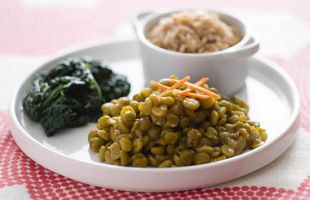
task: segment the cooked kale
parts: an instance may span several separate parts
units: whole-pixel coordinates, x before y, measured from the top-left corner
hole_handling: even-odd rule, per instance
[[[88,57],[83,58],[79,57],[74,57],[66,60],[58,64],[51,70],[47,73],[38,74],[33,81],[31,90],[26,96],[23,101],[23,107],[27,115],[33,120],[41,123],[47,136],[52,136],[57,130],[68,127],[75,127],[80,126],[92,121],[93,123],[101,115],[100,106],[104,103],[123,96],[127,96],[130,90],[130,85],[125,76],[114,73],[107,64]]]

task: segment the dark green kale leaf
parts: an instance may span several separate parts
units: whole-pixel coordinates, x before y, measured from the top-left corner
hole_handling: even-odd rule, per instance
[[[51,70],[47,73],[37,75],[33,82],[31,90],[26,96],[23,101],[23,107],[26,113],[32,120],[41,122],[47,136],[53,135],[57,130],[68,127],[75,127],[83,125],[91,121],[96,121],[101,114],[100,109],[101,104],[116,98],[123,96],[127,96],[130,90],[130,85],[125,76],[113,73],[109,66],[95,59],[89,58],[74,57],[66,60],[58,64]]]
[[[26,113],[31,119],[35,121],[39,121],[41,117],[41,115],[43,108],[43,103],[46,98],[49,94],[49,89],[50,89],[49,85],[45,80],[45,76],[43,75],[37,75],[36,79],[33,81],[31,91],[26,96],[23,101],[23,107]]]

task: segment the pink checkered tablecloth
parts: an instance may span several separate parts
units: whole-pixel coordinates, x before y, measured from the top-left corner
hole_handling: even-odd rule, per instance
[[[218,1],[204,0],[191,1],[187,0],[147,0],[131,0],[127,1],[115,0],[1,0],[0,4],[0,111],[0,153],[0,200],[23,199],[310,199],[310,55],[310,0],[275,0],[271,1],[243,0]],[[96,187],[77,182],[50,171],[37,164],[25,155],[18,147],[11,136],[8,124],[7,109],[10,93],[22,77],[37,64],[43,61],[49,55],[68,46],[97,41],[112,41],[116,39],[129,39],[134,37],[129,20],[137,11],[167,8],[176,6],[216,8],[232,12],[244,19],[252,33],[261,41],[261,53],[281,65],[292,77],[296,82],[301,93],[302,107],[300,126],[297,139],[292,147],[276,160],[267,166],[251,174],[231,182],[211,188],[180,192],[164,193],[139,193],[118,191]]]

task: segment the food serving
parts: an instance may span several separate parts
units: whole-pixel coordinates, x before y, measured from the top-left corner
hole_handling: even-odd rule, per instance
[[[229,158],[240,154],[247,150],[256,148],[264,144],[267,138],[267,133],[258,123],[251,120],[248,115],[249,106],[242,100],[234,97],[230,98],[221,96],[215,88],[211,88],[206,84],[208,77],[203,78],[194,84],[189,82],[191,77],[187,76],[180,80],[174,76],[168,79],[163,79],[158,82],[152,81],[150,88],[144,88],[130,99],[123,97],[102,105],[103,116],[99,118],[96,129],[89,131],[88,140],[91,150],[99,153],[99,157],[102,162],[115,165],[139,167],[176,167],[203,164]]]
[[[298,117],[300,109],[300,100],[296,86],[288,74],[272,63],[256,58],[249,58],[248,65],[250,72],[244,86],[234,94],[238,97],[246,98],[250,109],[249,115],[253,119],[258,120],[268,133],[268,138],[263,145],[253,150],[248,150],[240,155],[221,161],[205,164],[186,167],[160,168],[155,167],[139,168],[127,166],[121,167],[99,162],[99,154],[91,151],[88,147],[87,134],[96,124],[90,123],[85,126],[72,129],[65,129],[53,137],[46,137],[40,124],[32,121],[27,117],[25,111],[22,107],[22,102],[32,83],[36,73],[47,72],[58,62],[66,58],[86,55],[110,61],[114,69],[127,76],[130,80],[131,90],[137,93],[144,87],[142,68],[140,64],[141,60],[136,41],[126,41],[96,45],[62,54],[55,58],[48,60],[39,66],[21,82],[12,96],[9,109],[9,118],[12,136],[22,151],[33,160],[57,173],[81,182],[101,187],[129,191],[152,192],[161,192],[186,190],[194,188],[201,188],[226,182],[248,174],[270,163],[285,151],[294,141],[296,134],[291,134],[298,129]],[[188,82],[198,81],[202,76],[197,78],[192,75],[193,70],[189,72],[191,78]],[[166,76],[155,77],[154,73],[151,80],[156,80],[163,85],[170,86],[158,80]],[[219,77],[209,74],[210,79],[207,85],[214,86],[210,81]],[[264,98],[261,94],[268,94],[268,98]],[[218,62],[218,66],[222,68],[222,62]],[[176,90],[183,90],[188,87],[180,88]],[[211,87],[207,89],[215,92]],[[221,89],[221,96],[225,95]],[[229,80],[224,84],[230,84]]]
[[[219,51],[230,47],[236,44],[241,40],[241,36],[233,27],[221,20],[219,16],[215,13],[211,13],[206,11],[179,11],[161,19],[155,26],[151,28],[146,37],[154,44],[165,49],[185,53],[202,53]]]
[[[88,57],[73,57],[61,62],[54,67],[47,73],[39,73],[33,81],[31,90],[23,100],[23,108],[28,117],[37,122],[41,123],[47,136],[52,136],[57,130],[69,127],[75,127],[80,126],[92,121],[95,122],[100,115],[100,105],[113,99],[128,95],[130,89],[130,85],[125,76],[114,73],[109,67],[109,65],[98,60]]]

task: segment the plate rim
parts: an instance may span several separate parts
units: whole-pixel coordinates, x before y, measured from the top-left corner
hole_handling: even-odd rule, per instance
[[[28,74],[27,74],[17,86],[12,95],[9,107],[9,118],[11,130],[13,125],[19,132],[18,134],[13,131],[11,131],[13,136],[14,140],[17,141],[18,137],[23,137],[33,144],[42,149],[51,153],[60,158],[64,158],[74,162],[90,165],[94,167],[104,168],[108,168],[112,170],[123,170],[129,172],[141,172],[141,170],[146,173],[159,173],[180,172],[204,169],[213,167],[226,165],[227,163],[234,162],[245,159],[265,150],[280,140],[293,126],[298,119],[300,114],[301,105],[299,92],[295,83],[291,77],[279,65],[260,55],[257,55],[251,58],[268,65],[270,69],[271,69],[280,75],[287,83],[292,94],[293,104],[293,108],[289,121],[289,123],[277,132],[280,132],[279,136],[269,143],[258,148],[231,158],[216,162],[199,165],[188,166],[173,168],[144,168],[120,166],[116,166],[103,163],[97,163],[95,162],[91,163],[87,161],[77,159],[61,153],[49,148],[38,141],[29,134],[27,132],[22,126],[19,121],[16,114],[17,111],[16,106],[18,94],[21,88],[29,78],[29,77],[54,60],[59,58],[68,56],[71,54],[90,49],[97,48],[101,46],[112,45],[126,43],[130,44],[138,42],[135,40],[120,40],[122,41],[103,42],[85,45],[81,45],[69,48],[59,52],[39,64]],[[52,169],[40,161],[33,159],[38,163],[48,169],[66,176],[58,170]],[[29,157],[33,160],[32,156],[28,156],[28,151],[22,148],[21,145],[16,142],[20,149]]]

